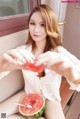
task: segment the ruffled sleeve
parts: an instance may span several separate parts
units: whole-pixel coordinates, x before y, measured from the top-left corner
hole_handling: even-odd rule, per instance
[[[0,80],[7,76],[11,71],[4,71],[0,73]],[[26,45],[22,45],[20,46],[19,46],[15,49],[26,49],[30,46]]]
[[[71,61],[78,72],[79,74],[79,79],[80,77],[80,60],[68,51],[64,48],[61,46],[58,47],[58,52],[61,53]],[[70,89],[78,91],[80,91],[80,84],[75,84],[72,82],[70,82],[67,78],[67,80],[70,85]]]

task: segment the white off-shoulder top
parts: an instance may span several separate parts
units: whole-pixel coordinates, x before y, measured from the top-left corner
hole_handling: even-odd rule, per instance
[[[25,90],[27,94],[32,93],[38,93],[42,94],[45,98],[46,99],[51,100],[49,101],[53,101],[56,100],[61,101],[60,93],[60,89],[61,79],[62,76],[54,71],[47,69],[45,69],[45,76],[40,78],[38,77],[38,73],[36,72],[34,72],[30,70],[22,70],[23,75],[25,83]],[[64,48],[61,46],[60,45],[57,49],[58,52],[61,53],[70,59],[74,66],[75,66],[76,70],[78,70],[78,71],[80,75],[80,60],[78,59]],[[71,82],[70,83],[68,79],[66,79],[70,85],[70,89],[80,91],[80,85],[76,85]],[[32,47],[30,46],[24,45],[19,47],[17,47],[21,49],[22,48],[26,49],[31,52],[32,51]],[[9,73],[9,71],[4,72],[0,73],[0,77],[1,79]]]

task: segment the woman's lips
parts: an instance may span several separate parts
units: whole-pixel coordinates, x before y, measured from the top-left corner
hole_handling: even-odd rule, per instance
[[[39,37],[39,35],[34,34],[33,36],[35,37]]]

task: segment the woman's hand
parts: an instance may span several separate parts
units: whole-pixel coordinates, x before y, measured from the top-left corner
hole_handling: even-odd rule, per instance
[[[67,77],[65,78],[69,81],[68,82],[78,85],[76,84],[80,84],[80,74],[76,69],[73,63],[73,61],[72,63],[70,59],[67,59],[69,58],[65,56],[61,53],[51,52],[47,52],[42,54],[38,57],[37,63],[36,61],[36,65],[45,64],[46,64],[46,68],[50,69],[65,77]]]
[[[25,49],[14,49],[10,50],[4,54],[0,57],[0,67],[2,71],[9,70],[9,71],[17,69],[24,69],[23,65],[22,64],[26,63],[24,62],[29,62],[33,63],[35,58],[34,57],[32,54]]]
[[[36,64],[36,65],[45,64],[46,68],[47,68],[51,69],[60,74],[63,75],[64,71],[68,69],[72,66],[72,64],[67,57],[63,55],[60,53],[58,53],[49,51],[45,53],[44,53],[39,56],[37,61]]]
[[[63,61],[62,59],[62,55],[59,53],[49,51],[45,53],[44,53],[39,56],[37,60],[36,65],[45,64],[46,64],[46,66],[47,68],[55,64]]]

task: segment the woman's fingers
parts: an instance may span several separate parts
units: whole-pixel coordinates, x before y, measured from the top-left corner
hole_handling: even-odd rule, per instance
[[[59,53],[51,52],[47,52],[42,54],[38,57],[37,63],[36,61],[36,65],[45,64],[46,64],[46,67],[48,67],[60,62],[62,62],[62,61],[61,57]]]
[[[47,66],[48,66],[48,65],[50,61],[51,60],[52,60],[50,56],[50,52],[46,52],[46,53],[41,54],[38,58],[35,64],[35,65],[39,65],[43,64]]]
[[[49,59],[49,57],[47,56],[39,58],[38,58],[36,62],[35,63],[36,66],[39,65],[43,64],[46,65]]]
[[[11,50],[6,53],[11,56],[17,63],[22,64],[28,61],[29,62],[33,63],[34,56],[26,50],[22,49],[21,50],[19,49],[20,50],[17,49],[15,50]]]
[[[3,53],[3,60],[10,62],[11,63],[16,64],[18,63],[14,60],[13,59],[12,57],[5,53],[4,55]]]
[[[23,57],[26,61],[33,63],[35,59],[35,58],[31,53],[24,49],[25,50],[20,49],[22,50],[18,50],[18,51]]]
[[[26,61],[20,53],[16,50],[12,50],[7,53],[15,60],[19,60],[23,63],[26,62]]]

